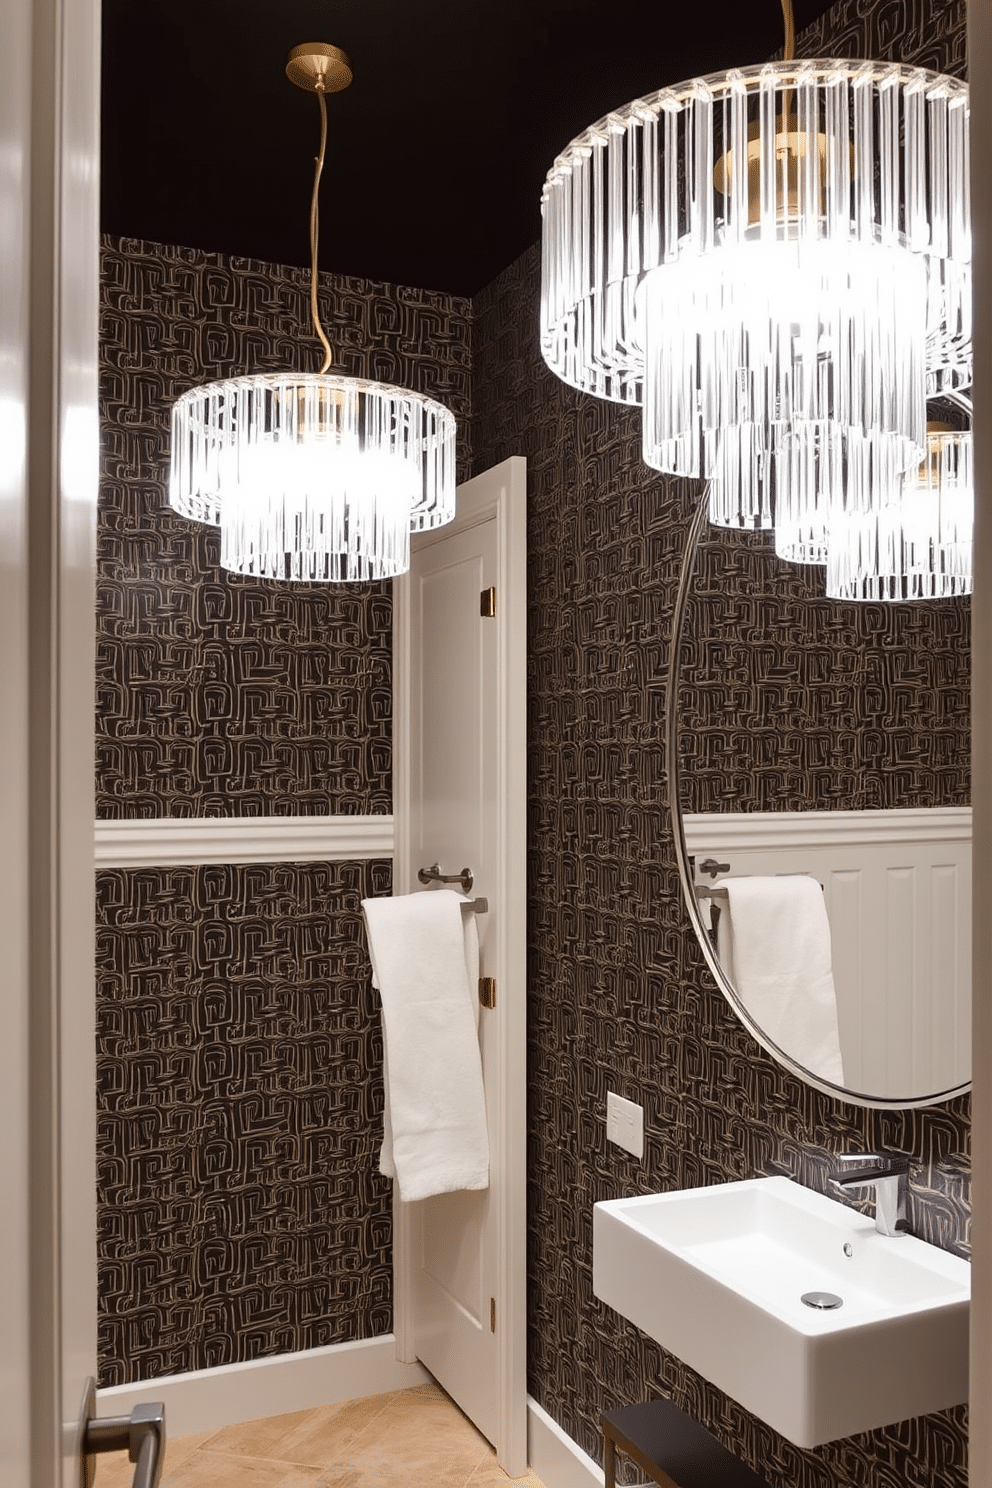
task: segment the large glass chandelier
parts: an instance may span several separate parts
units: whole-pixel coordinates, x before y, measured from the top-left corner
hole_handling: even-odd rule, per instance
[[[325,43],[305,43],[291,51],[285,71],[294,84],[317,95],[320,112],[320,147],[316,162],[310,212],[311,314],[325,355],[319,372],[246,375],[195,387],[182,396],[173,407],[170,505],[185,517],[221,526],[221,566],[231,572],[262,578],[330,582],[380,579],[400,574],[409,567],[410,533],[443,526],[455,516],[455,419],[440,403],[399,387],[331,373],[331,349],[320,319],[318,303],[318,195],[327,141],[326,94],[347,88],[353,75],[346,53]]]
[[[779,551],[800,561],[826,561],[827,528],[835,515],[871,511],[878,491],[925,457],[927,396],[971,384],[968,88],[957,80],[918,68],[850,60],[791,61],[791,2],[784,0],[788,61],[727,72],[666,88],[609,115],[573,141],[551,167],[543,193],[542,353],[566,382],[603,398],[643,405],[643,458],[653,468],[711,481],[710,518],[721,525],[783,529]]]

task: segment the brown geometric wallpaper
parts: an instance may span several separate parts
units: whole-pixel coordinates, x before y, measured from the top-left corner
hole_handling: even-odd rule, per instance
[[[386,583],[337,587],[279,584],[231,576],[218,569],[218,532],[174,515],[167,504],[170,408],[177,395],[202,381],[249,372],[315,367],[316,343],[310,329],[308,274],[302,270],[130,240],[104,239],[101,265],[102,482],[98,555],[97,814],[105,818],[387,813],[390,809],[391,601]],[[322,276],[322,309],[338,370],[402,385],[435,396],[458,417],[460,469],[469,469],[470,303],[456,297],[342,277]]]
[[[958,806],[970,804],[970,602],[966,599],[910,604],[843,604],[824,598],[824,570],[779,562],[769,534],[722,531],[706,526],[698,548],[693,586],[680,646],[680,750],[684,809],[703,812]]]
[[[521,452],[529,459],[529,986],[529,1389],[536,1399],[585,1451],[602,1461],[599,1410],[662,1394],[688,1410],[779,1488],[966,1488],[966,1407],[805,1452],[793,1447],[596,1300],[591,1287],[592,1205],[619,1195],[779,1172],[823,1191],[836,1154],[882,1144],[910,1154],[910,1222],[914,1232],[959,1254],[969,1254],[969,1100],[913,1112],[869,1112],[817,1094],[780,1070],[743,1030],[711,983],[681,903],[663,758],[666,676],[677,575],[699,487],[661,477],[640,463],[639,414],[574,393],[545,370],[538,348],[539,252],[534,249],[477,298],[473,366],[476,470]],[[717,710],[718,675],[742,664],[740,704],[760,720],[766,705],[753,688],[813,626],[821,658],[841,627],[874,703],[860,742],[850,740],[850,692],[822,680],[811,659],[789,706],[802,716],[810,739],[762,760],[771,729],[747,744],[733,789],[750,808],[797,806],[808,792],[829,805],[904,804],[918,784],[934,800],[966,800],[967,605],[940,606],[924,620],[920,607],[848,607],[833,615],[816,599],[811,616],[797,614],[801,574],[761,599],[749,591],[759,539],[730,545],[739,568],[738,593],[704,560],[703,589],[724,585],[717,623],[730,626],[734,606],[763,632],[765,664],[735,653],[713,668],[696,719],[708,728],[698,798],[720,799],[716,768],[739,698],[728,689]],[[893,55],[960,73],[964,54],[964,5],[848,0],[828,16],[831,49],[854,55]],[[646,1148],[642,1163],[605,1142],[604,1102],[610,1089],[644,1104]]]
[[[101,1385],[111,1385],[382,1334],[391,1327],[391,1185],[378,1174],[382,1103],[380,1018],[370,982],[360,907],[361,898],[391,891],[391,863],[370,861],[101,871],[97,876],[98,950],[98,1140]]]
[[[390,892],[389,863],[126,870],[98,876],[101,1383],[116,1383],[380,1334],[391,1329],[390,1194],[376,1170],[381,1124],[381,1048],[358,907],[362,895]],[[254,582],[219,571],[216,532],[173,515],[166,504],[170,402],[192,383],[245,371],[314,365],[305,272],[161,245],[104,239],[102,257],[101,384],[103,423],[98,569],[97,796],[103,818],[210,817],[388,813],[391,809],[391,597],[388,584],[332,587]],[[470,304],[465,299],[352,279],[322,277],[323,313],[341,370],[421,389],[449,405],[459,418],[460,468],[469,470]]]

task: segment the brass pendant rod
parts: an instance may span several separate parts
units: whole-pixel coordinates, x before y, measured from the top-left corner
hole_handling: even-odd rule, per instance
[[[783,58],[786,62],[793,61],[795,56],[795,27],[792,0],[781,0],[785,31]]]
[[[316,158],[310,217],[311,277],[311,310],[314,329],[324,348],[324,358],[320,370],[321,374],[326,373],[330,367],[332,358],[331,348],[320,319],[318,301],[318,251],[319,219],[318,196],[326,149],[327,127],[327,116],[325,96],[322,81],[318,77],[315,89],[320,109],[321,125],[319,154]]]

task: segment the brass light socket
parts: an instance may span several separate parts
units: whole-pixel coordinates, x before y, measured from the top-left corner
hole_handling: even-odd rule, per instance
[[[816,135],[815,140],[797,130],[794,113],[786,120],[780,115],[777,121],[775,140],[776,168],[775,176],[776,220],[786,223],[798,217],[802,206],[799,189],[801,167],[805,158],[815,150],[817,159],[817,212],[823,214],[825,203],[827,138],[821,133]],[[746,158],[748,186],[748,225],[760,222],[761,212],[760,189],[760,165],[761,155],[760,126],[755,122],[749,126]],[[713,178],[716,190],[727,197],[731,193],[735,166],[733,150],[728,150],[715,164]]]
[[[289,382],[286,387],[275,390],[272,401],[280,410],[282,424],[288,424],[291,418],[295,418],[296,427],[301,429],[307,426],[307,414],[309,410],[317,430],[322,433],[337,433],[340,420],[340,412],[346,401],[346,393],[342,388],[334,386],[316,386],[311,383],[296,385]],[[292,407],[295,402],[295,415]]]
[[[286,64],[286,75],[294,85],[308,92],[334,93],[345,89],[352,83],[353,73],[350,57],[342,49],[327,43],[312,42],[301,44],[293,48],[288,56]]]
[[[928,452],[918,468],[917,481],[920,487],[928,487],[935,490],[939,487],[941,466],[941,436],[961,432],[948,422],[928,419],[926,426],[928,441]]]

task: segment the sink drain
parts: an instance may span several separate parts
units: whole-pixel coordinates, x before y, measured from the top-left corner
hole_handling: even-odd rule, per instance
[[[843,1306],[843,1298],[830,1292],[818,1291],[812,1291],[801,1295],[801,1300],[805,1306],[818,1310],[831,1310]]]

